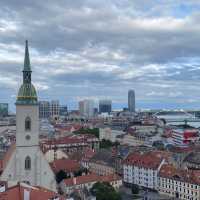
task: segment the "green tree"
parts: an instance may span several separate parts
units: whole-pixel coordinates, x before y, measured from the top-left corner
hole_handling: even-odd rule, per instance
[[[67,178],[67,177],[66,173],[62,170],[60,170],[56,175],[56,179],[57,183],[60,183],[63,179]]]
[[[132,194],[138,194],[139,192],[139,186],[135,184],[133,184],[131,188]]]
[[[88,128],[82,128],[76,131],[73,132],[76,134],[90,134],[96,136],[98,139],[99,137],[99,129],[97,128],[90,129]]]
[[[104,148],[108,149],[114,146],[114,147],[118,147],[116,146],[120,145],[120,143],[116,141],[115,143],[114,141],[114,143],[109,140],[102,139],[104,140],[100,141],[100,148]]]
[[[94,184],[90,191],[92,194],[93,195],[95,196],[97,200],[121,200],[121,196],[120,195],[109,183],[104,182],[102,183],[98,182]]]

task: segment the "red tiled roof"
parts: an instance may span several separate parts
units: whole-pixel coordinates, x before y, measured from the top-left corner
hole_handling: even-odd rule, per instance
[[[44,142],[44,144],[52,145],[67,144],[73,144],[84,143],[84,140],[82,138],[78,138],[66,136],[67,137],[62,137],[58,139],[50,140]]]
[[[87,143],[94,140],[98,140],[98,138],[92,135],[88,134],[81,134],[79,135],[68,136],[57,138],[59,139],[53,139],[42,142],[42,144],[53,145],[70,144],[68,145],[75,144],[80,144],[87,145]]]
[[[173,166],[174,165],[168,164],[164,164],[161,168],[159,172],[159,176],[162,177],[166,178],[173,179],[183,182],[195,184],[200,185],[200,170],[190,170],[178,169]]]
[[[30,192],[30,200],[48,200],[51,198],[56,197],[56,196],[60,198],[59,200],[64,200],[64,197],[61,196],[52,191],[49,190],[41,187],[34,187],[21,183],[17,185],[7,189],[6,191],[0,194],[0,200],[24,200],[24,192]]]
[[[74,178],[69,178],[64,180],[64,182],[66,185],[67,186],[78,185],[87,183],[92,182],[98,181],[99,176],[95,174],[88,174],[90,175],[81,176]]]
[[[84,159],[88,159],[92,158],[95,154],[95,151],[94,150],[90,148],[86,148],[84,152],[83,153],[83,157]]]
[[[154,151],[150,152],[143,153],[139,152],[136,152],[129,154],[129,156],[125,159],[124,164],[130,165],[134,165],[140,167],[153,169],[157,169],[161,163],[164,158],[162,154],[157,151],[153,152]]]
[[[101,176],[94,174],[88,174],[90,175],[80,176],[79,176],[75,178],[69,178],[64,180],[64,182],[66,185],[67,186],[79,185],[93,182],[110,182],[120,180],[121,178],[115,174],[109,175]]]
[[[80,165],[77,161],[68,159],[61,158],[63,159],[54,160],[54,161],[50,163],[50,165],[52,169],[55,173],[59,172],[60,170],[64,170],[66,172],[74,172],[79,170],[81,166]]]

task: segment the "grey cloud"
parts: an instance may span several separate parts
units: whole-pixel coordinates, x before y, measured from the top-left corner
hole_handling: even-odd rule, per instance
[[[30,52],[34,75],[33,79],[42,98],[51,97],[77,99],[73,97],[95,96],[99,97],[108,96],[125,105],[127,96],[127,90],[131,88],[135,89],[138,98],[143,102],[157,100],[166,102],[166,98],[161,96],[157,97],[154,93],[166,95],[168,100],[179,101],[180,94],[187,92],[190,99],[194,96],[199,99],[197,92],[199,75],[199,60],[194,63],[193,58],[199,58],[200,47],[199,22],[200,15],[194,7],[200,5],[197,1],[186,1],[183,6],[190,6],[191,11],[186,13],[182,12],[183,17],[176,16],[176,12],[183,3],[179,0],[168,1],[160,0],[158,5],[154,1],[144,0],[124,1],[112,0],[78,0],[74,1],[66,0],[55,1],[51,0],[46,1],[2,0],[0,4],[0,50],[0,72],[2,76],[8,75],[12,83],[13,93],[15,92],[14,84],[18,84],[23,60],[23,44],[25,39],[29,39],[31,47]],[[6,81],[0,79],[1,88],[6,87]],[[191,91],[191,85],[196,87]]]

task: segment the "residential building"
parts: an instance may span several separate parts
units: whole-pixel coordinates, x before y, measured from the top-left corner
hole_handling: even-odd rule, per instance
[[[60,159],[64,159],[62,158],[68,159],[68,155],[61,150],[59,149],[54,148],[56,149],[51,149],[46,151],[45,153],[44,151],[45,158],[49,163],[54,161],[55,160]]]
[[[117,140],[117,136],[119,136],[125,134],[123,127],[119,126],[103,126],[99,128],[99,139],[101,140],[105,139],[106,140],[110,140],[112,142],[116,142]]]
[[[62,191],[66,194],[70,194],[75,190],[80,190],[85,189],[90,190],[95,183],[98,182],[107,182],[111,184],[116,190],[119,189],[120,186],[122,186],[122,179],[118,176],[114,174],[107,175],[103,176],[101,176],[94,174],[87,174],[89,175],[80,176],[72,178],[64,179],[62,183],[60,184]]]
[[[148,188],[157,190],[158,188],[158,173],[162,165],[164,164],[165,160],[162,156],[162,152],[155,152],[151,151],[153,152],[145,152],[147,153],[139,152],[135,152],[130,154],[125,160],[123,164],[123,173],[124,183],[128,185],[136,184],[145,188]]]
[[[100,149],[89,161],[88,166],[89,164],[89,171],[93,173],[95,173],[99,175],[105,175],[114,174],[116,172],[115,165],[115,158],[113,156],[112,152],[108,150],[104,149]]]
[[[53,162],[50,163],[50,165],[55,174],[56,174],[60,171],[63,170],[66,174],[68,176],[73,177],[75,172],[78,172],[81,168],[81,166],[77,161],[69,159],[61,158],[63,159],[58,159],[53,161]]]
[[[118,140],[120,143],[121,144],[132,146],[137,146],[144,145],[145,143],[145,139],[146,137],[142,134],[136,134],[136,132],[133,136],[133,134],[127,134],[123,135],[120,139],[119,137]]]
[[[161,168],[158,175],[158,190],[161,194],[165,194],[169,196],[174,197],[178,199],[189,200],[199,200],[200,198],[200,170],[190,170],[178,169],[173,166],[174,165],[164,164]]]
[[[194,152],[189,153],[184,159],[182,163],[183,166],[189,169],[193,169],[198,170],[196,169],[200,170],[200,152],[196,152],[192,151]]]
[[[110,114],[112,110],[112,101],[110,100],[100,100],[99,103],[99,113],[101,114],[102,113],[106,113]]]
[[[51,149],[60,149],[68,153],[74,153],[72,152],[82,151],[88,148],[88,147],[95,150],[99,149],[99,139],[92,135],[88,135],[84,134],[85,135],[77,135],[71,136],[61,137],[57,139],[50,139],[42,141],[41,144],[42,148],[44,152]]]
[[[131,112],[135,112],[135,94],[134,90],[129,90],[128,93],[128,110]]]

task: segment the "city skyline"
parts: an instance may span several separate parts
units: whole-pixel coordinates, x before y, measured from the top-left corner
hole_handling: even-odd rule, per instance
[[[62,104],[67,104],[71,109],[79,107],[77,102],[83,99],[111,99],[113,103],[113,109],[127,107],[127,91],[133,88],[136,92],[136,108],[200,108],[199,77],[199,24],[198,25],[200,3],[192,0],[185,2],[179,0],[164,2],[159,0],[159,4],[153,1],[78,1],[74,2],[66,1],[55,2],[51,0],[46,3],[37,1],[28,3],[22,0],[20,4],[16,1],[8,1],[2,0],[0,4],[0,48],[0,102],[8,102],[12,111],[16,109],[14,105],[17,91],[21,83],[20,72],[23,66],[24,40],[29,39],[31,46],[30,50],[32,67],[35,74],[33,81],[36,87],[40,99],[59,99]]]

